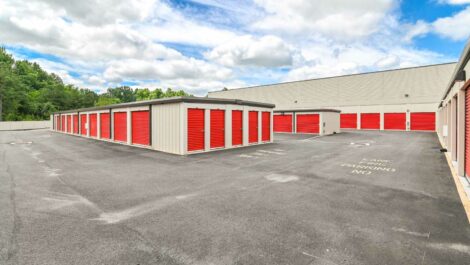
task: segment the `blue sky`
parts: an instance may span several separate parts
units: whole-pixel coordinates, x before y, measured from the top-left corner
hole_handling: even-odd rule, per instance
[[[122,85],[137,87],[170,87],[185,90],[192,94],[204,96],[207,91],[296,80],[451,62],[457,60],[470,34],[470,0],[333,0],[329,1],[297,0],[284,1],[270,0],[140,0],[128,1],[106,0],[97,2],[92,0],[72,1],[38,0],[23,2],[4,0],[0,4],[0,43],[17,58],[35,61],[47,70],[58,74],[65,82],[102,92],[108,87]]]

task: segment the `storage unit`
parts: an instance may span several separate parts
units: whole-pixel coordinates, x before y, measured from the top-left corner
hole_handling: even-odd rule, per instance
[[[271,137],[271,113],[269,112],[262,112],[262,140],[263,142],[270,141]]]
[[[65,132],[65,127],[66,123],[65,125],[66,120],[65,119],[65,115],[61,115],[60,119],[61,123],[61,131],[64,132]]]
[[[413,131],[435,131],[436,126],[435,119],[435,112],[418,112],[414,113],[410,113],[410,129]]]
[[[82,114],[81,113],[79,122],[80,124],[80,134],[86,136],[87,136],[87,131],[88,127],[87,120],[87,114]]]
[[[221,148],[225,147],[225,112],[224,110],[212,109],[214,110],[210,110],[210,148]]]
[[[245,146],[264,143],[271,143],[273,139],[272,110],[275,105],[256,102],[227,99],[199,98],[195,97],[176,97],[174,98],[162,99],[127,103],[61,112],[67,114],[79,115],[80,119],[76,127],[81,129],[80,136],[95,135],[93,125],[96,116],[97,121],[96,138],[115,142],[142,147],[175,154],[184,155]]]
[[[111,138],[110,129],[111,123],[110,118],[110,114],[108,113],[100,113],[100,138],[103,139],[109,139]]]
[[[71,115],[67,115],[67,132],[70,133],[71,133],[71,126],[72,128],[71,124],[72,126],[71,121]]]
[[[149,115],[149,111],[132,111],[131,113],[132,139],[132,144],[145,145],[149,145],[150,143],[150,130]]]
[[[258,126],[258,111],[249,111],[249,143],[257,143],[258,141],[259,135]]]
[[[202,109],[191,108],[187,110],[187,118],[188,116],[187,125],[187,133],[188,151],[191,152],[196,151],[200,151],[205,149],[205,111],[206,110]]]
[[[341,113],[340,116],[340,128],[343,129],[357,129],[357,113]]]
[[[232,110],[232,146],[238,146],[243,144],[243,111],[241,110]]]
[[[297,114],[296,119],[296,132],[299,133],[304,133],[319,134],[320,128],[320,115],[318,114]]]
[[[113,133],[114,131],[114,140],[118,142],[127,142],[127,112],[114,112],[113,120],[114,122]]]
[[[380,120],[380,113],[361,113],[361,129],[376,130],[380,130],[381,126],[380,125],[381,118]]]
[[[340,132],[340,111],[333,109],[294,109],[290,110],[276,110],[273,117],[274,123],[274,127],[278,130],[285,133],[291,132],[292,133],[302,133],[311,134],[328,135],[338,133]]]
[[[464,147],[464,173],[463,175],[467,177],[470,182],[470,89],[467,88],[465,91],[465,107],[464,112],[465,118],[464,116],[465,121],[463,125],[464,127],[464,136],[465,134],[464,144],[463,149]]]
[[[406,130],[406,113],[384,113],[384,129],[387,130]]]
[[[90,137],[96,138],[97,136],[97,114],[95,113],[91,114],[89,114],[89,123]]]
[[[78,134],[79,132],[79,119],[78,114],[73,114],[73,132],[74,134]]]
[[[274,124],[274,132],[279,133],[292,133],[293,131],[293,115],[291,114],[285,114],[281,113],[283,114],[277,114],[273,116]]]

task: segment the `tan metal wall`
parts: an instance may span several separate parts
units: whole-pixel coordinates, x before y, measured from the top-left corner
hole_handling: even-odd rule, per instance
[[[363,109],[368,112],[395,111],[402,111],[406,109],[413,111],[436,111],[445,88],[451,76],[456,64],[445,64],[372,73],[301,81],[221,91],[212,92],[208,94],[209,97],[238,99],[272,103],[276,105],[276,109],[334,108],[346,112],[359,112]]]
[[[156,105],[152,106],[152,148],[161,151],[176,154],[182,154],[184,149],[183,148],[182,121],[183,122],[182,116],[183,110],[182,108],[183,104],[179,103],[170,104]]]

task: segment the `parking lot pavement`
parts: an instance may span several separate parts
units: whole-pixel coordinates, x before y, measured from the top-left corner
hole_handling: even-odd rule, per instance
[[[348,132],[326,137],[315,137],[308,135],[275,135],[277,140],[272,144],[187,156],[176,156],[153,151],[38,130],[34,131],[0,132],[0,264],[278,264],[470,264],[470,228],[444,156],[440,151],[437,136],[431,133],[379,132]]]

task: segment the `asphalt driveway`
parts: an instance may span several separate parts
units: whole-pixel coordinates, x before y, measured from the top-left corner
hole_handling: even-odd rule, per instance
[[[275,135],[276,141],[272,144],[184,157],[65,135],[44,130],[0,133],[0,264],[301,264],[470,264],[470,227],[459,199],[444,155],[440,152],[436,134],[409,132],[348,132],[328,137],[314,137],[307,135]]]

